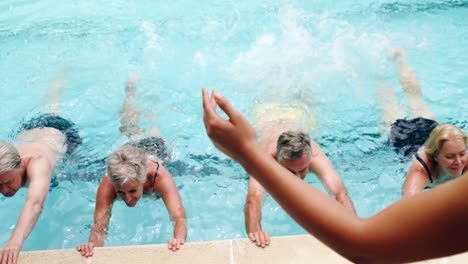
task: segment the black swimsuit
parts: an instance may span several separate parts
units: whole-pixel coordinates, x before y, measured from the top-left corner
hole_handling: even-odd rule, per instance
[[[439,124],[434,120],[418,117],[419,118],[407,119],[398,119],[391,125],[391,129],[389,137],[389,141],[395,148],[396,152],[408,157],[411,157],[425,142],[434,128]]]
[[[155,174],[153,178],[152,185],[152,191],[154,194],[155,188],[155,186],[154,186],[156,178],[158,175],[158,171],[160,166],[158,162],[151,160],[152,162],[156,163],[157,167]]]
[[[431,174],[427,165],[424,161],[418,154],[419,153],[415,153],[415,158],[419,161],[426,171],[430,180],[430,183],[433,183],[433,180]]]
[[[164,139],[160,137],[150,137],[135,141],[131,141],[126,143],[125,145],[129,145],[135,147],[143,149],[145,153],[156,156],[158,158],[163,161],[166,161],[169,157],[166,144]]]

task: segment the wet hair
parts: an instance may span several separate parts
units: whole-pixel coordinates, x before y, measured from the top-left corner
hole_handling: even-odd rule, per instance
[[[0,141],[0,174],[2,174],[8,171],[16,169],[19,169],[21,164],[21,158],[18,151],[17,150],[12,144],[2,141]]]
[[[425,149],[425,152],[428,157],[432,157],[432,159],[439,154],[441,147],[444,142],[448,140],[452,137],[463,140],[466,148],[468,139],[465,133],[458,127],[454,125],[448,124],[442,124],[434,128],[430,134],[424,145]]]
[[[130,146],[124,145],[110,155],[107,161],[106,167],[107,171],[107,175],[114,186],[120,186],[129,180],[132,180],[140,183],[144,183],[147,178],[147,164],[146,166],[147,159],[146,155],[143,149]]]
[[[294,161],[300,159],[306,155],[310,157],[311,155],[311,140],[308,134],[300,131],[286,131],[281,134],[278,138],[277,143],[277,158],[279,162],[281,162],[286,159]]]

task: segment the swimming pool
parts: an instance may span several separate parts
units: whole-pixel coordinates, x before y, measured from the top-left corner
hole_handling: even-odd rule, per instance
[[[195,1],[173,1],[169,4],[150,1],[109,1],[105,4],[88,1],[71,2],[6,0],[0,3],[0,70],[2,74],[0,116],[3,127],[0,138],[9,139],[22,120],[43,109],[43,98],[49,81],[64,67],[69,68],[63,97],[63,113],[77,124],[84,142],[77,155],[64,162],[56,171],[57,180],[46,201],[42,215],[24,245],[23,250],[70,248],[87,240],[92,222],[97,185],[104,171],[100,161],[125,141],[119,135],[118,111],[123,99],[123,86],[129,73],[137,72],[141,77],[137,90],[141,108],[145,110],[144,127],[149,127],[157,113],[157,121],[172,150],[172,163],[168,166],[174,175],[186,210],[188,225],[188,241],[202,241],[245,237],[243,210],[248,179],[242,168],[217,151],[206,137],[202,123],[201,87],[216,87],[251,119],[251,107],[263,100],[283,100],[289,96],[305,98],[312,106],[321,128],[312,135],[326,152],[345,182],[359,215],[369,216],[400,198],[401,187],[407,166],[406,161],[385,144],[386,139],[378,134],[377,123],[380,113],[375,98],[379,77],[386,80],[401,94],[395,68],[387,56],[394,46],[402,46],[421,81],[426,100],[442,122],[454,122],[465,128],[468,80],[467,61],[468,3],[464,1],[343,1],[337,3],[326,1],[230,1],[199,3]],[[125,245],[165,243],[172,234],[172,227],[163,202],[148,198],[140,201],[135,208],[128,208],[121,202],[115,203],[106,245]],[[304,234],[302,228],[295,224],[272,199],[267,198],[263,208],[263,227],[273,235]],[[14,198],[0,198],[0,245],[5,244],[10,237],[25,199],[26,190],[22,188]],[[322,190],[321,184],[312,174],[305,179]]]

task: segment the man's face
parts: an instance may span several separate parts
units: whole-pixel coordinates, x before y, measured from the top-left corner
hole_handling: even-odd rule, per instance
[[[310,160],[309,156],[306,155],[301,158],[296,160],[291,160],[285,159],[280,162],[279,163],[299,178],[304,179],[305,177],[309,172],[309,166]]]
[[[4,173],[0,175],[0,193],[7,197],[10,197],[14,196],[21,186],[21,174],[19,170],[15,169],[16,170],[11,170]]]

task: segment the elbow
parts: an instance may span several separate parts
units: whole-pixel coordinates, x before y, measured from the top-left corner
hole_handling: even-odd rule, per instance
[[[32,204],[32,209],[35,214],[39,215],[41,214],[43,210],[44,202],[42,201],[34,201]]]
[[[348,260],[353,263],[386,263],[384,259],[379,258],[379,253],[380,251],[374,238],[368,227],[367,219],[361,219],[349,223],[349,225],[353,225],[352,232],[343,232],[340,241],[335,244],[328,245],[336,252]]]
[[[333,193],[334,196],[336,200],[340,201],[340,202],[344,201],[349,198],[349,196],[346,190],[344,189],[337,191]]]
[[[244,213],[246,213],[251,209],[255,207],[259,207],[260,202],[259,204],[258,200],[254,199],[247,199],[244,207]]]
[[[363,263],[361,264],[370,263],[376,263],[376,261],[364,256],[349,256],[351,257],[346,257],[350,262],[355,263]],[[380,262],[378,263],[383,263],[381,262]]]
[[[259,207],[262,202],[263,198],[263,194],[255,193],[253,194],[248,194],[246,200],[244,209],[246,210],[249,207]]]
[[[389,242],[386,238],[382,237],[382,233],[379,231],[381,227],[377,222],[373,221],[368,218],[364,219],[355,217],[351,217],[342,228],[334,230],[337,231],[324,236],[320,240],[341,256],[353,263],[392,263],[401,262],[401,256],[399,256],[398,248],[393,244]]]
[[[175,225],[176,224],[181,224],[185,226],[187,222],[186,218],[184,217],[186,216],[182,216],[174,218]]]
[[[372,238],[368,234],[357,235],[354,239],[350,241],[349,246],[345,248],[338,249],[337,252],[342,256],[348,260],[353,263],[392,263],[401,262],[398,257],[398,252],[393,251],[393,253],[389,252],[389,247],[383,245],[379,242]]]
[[[375,256],[369,255],[372,254],[370,249],[362,245],[356,245],[356,244],[346,249],[341,251],[337,251],[339,254],[348,260],[353,263],[386,263],[381,260],[377,260],[376,261]]]
[[[172,213],[170,217],[172,222],[176,223],[175,224],[179,223],[186,224],[186,220],[185,211],[183,207],[180,207],[176,212]]]
[[[253,202],[251,201],[253,200],[247,199],[244,206],[244,212],[247,211],[250,206],[252,206]]]
[[[355,254],[352,256],[344,257],[347,259],[351,262],[354,263],[360,263],[364,264],[371,263],[379,263],[383,264],[388,263],[397,263],[401,261],[395,261],[394,259],[390,259],[383,257],[379,257],[368,255],[370,254],[363,254],[358,256]]]

